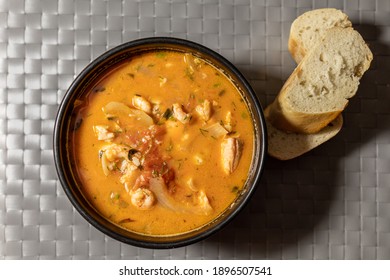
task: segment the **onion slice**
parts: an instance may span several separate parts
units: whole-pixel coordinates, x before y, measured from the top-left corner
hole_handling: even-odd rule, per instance
[[[208,132],[208,135],[214,138],[218,138],[222,136],[224,136],[228,134],[228,131],[219,123],[214,123],[209,126],[204,128],[204,130]]]
[[[109,164],[104,150],[103,152],[102,150],[101,155],[101,160],[103,172],[105,176],[108,176],[110,173],[109,166],[108,168]]]
[[[153,119],[147,114],[144,111],[136,109],[133,109],[124,104],[124,103],[112,101],[105,105],[102,109],[108,118],[112,118],[127,117],[133,118],[141,125],[149,126],[153,124]]]
[[[174,200],[168,193],[166,185],[161,177],[157,177],[153,178],[150,178],[149,182],[149,186],[150,190],[154,193],[158,201],[163,207],[177,212],[197,214],[200,215],[209,215],[213,210],[205,193],[202,190],[193,194],[197,196],[197,201],[196,205],[185,204]]]

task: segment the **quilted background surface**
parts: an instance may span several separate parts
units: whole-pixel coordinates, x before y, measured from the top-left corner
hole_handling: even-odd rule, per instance
[[[366,1],[310,0],[202,0],[188,1],[180,0],[144,1],[62,0],[0,0],[0,259],[390,259],[390,0]],[[236,65],[249,80],[264,107],[271,102],[295,66],[287,50],[287,42],[291,23],[299,15],[308,10],[323,7],[335,7],[343,10],[368,43],[374,55],[372,66],[362,80],[358,93],[344,112],[345,124],[341,132],[330,141],[302,157],[286,162],[269,159],[258,189],[250,203],[237,218],[220,232],[205,241],[183,248],[168,250],[141,249],[124,244],[107,237],[88,224],[72,207],[57,179],[52,154],[52,132],[58,105],[74,77],[93,59],[111,47],[133,39],[152,36],[174,36],[199,42],[220,53]]]

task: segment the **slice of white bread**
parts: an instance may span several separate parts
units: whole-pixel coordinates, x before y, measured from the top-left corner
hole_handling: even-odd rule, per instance
[[[353,26],[345,13],[337,9],[331,8],[325,8],[323,9],[318,9],[306,12],[293,21],[291,26],[288,47],[290,53],[296,62],[299,63],[307,53],[310,50],[318,43],[323,36],[325,31],[333,27],[342,27],[344,28]]]
[[[314,134],[288,133],[282,131],[273,127],[271,123],[267,121],[267,115],[268,111],[266,108],[265,112],[268,137],[268,154],[273,157],[282,160],[288,160],[299,156],[309,151],[327,141],[333,137],[342,129],[343,119],[341,114],[324,128],[320,131]]]
[[[341,113],[348,104],[348,99],[354,96],[358,88],[360,78],[369,67],[373,57],[370,50],[359,33],[351,28],[334,27],[324,32],[324,36],[302,60],[286,82],[275,100],[269,107],[269,115],[268,119],[274,127],[286,132],[315,133],[325,127]]]
[[[301,61],[303,57],[319,43],[327,30],[335,26],[344,27],[350,27],[351,24],[346,15],[340,11],[335,9],[320,9],[307,12],[296,19],[292,24],[289,41],[289,51],[297,63]],[[283,160],[288,160],[299,156],[309,151],[327,141],[336,135],[342,129],[343,119],[341,114],[335,114],[338,116],[322,129],[316,133],[311,134],[297,133],[288,133],[282,130],[276,128],[268,121],[270,109],[269,106],[265,111],[266,121],[268,132],[268,153],[273,157]],[[372,61],[372,54],[369,53],[369,61]]]

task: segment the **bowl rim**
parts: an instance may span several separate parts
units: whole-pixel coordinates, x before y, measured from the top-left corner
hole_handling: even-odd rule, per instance
[[[53,137],[53,153],[56,172],[61,185],[66,195],[76,209],[87,222],[106,235],[124,243],[139,247],[153,249],[170,249],[189,245],[200,241],[219,231],[235,218],[240,211],[247,205],[258,186],[260,178],[263,172],[265,163],[267,156],[267,131],[265,119],[262,107],[255,92],[250,84],[244,76],[234,64],[215,51],[201,44],[185,39],[170,37],[147,37],[126,42],[108,50],[90,62],[75,78],[67,90],[58,108],[57,114],[55,119]],[[148,45],[152,46],[161,45],[166,47],[171,46],[184,47],[208,56],[214,59],[232,74],[243,86],[241,90],[253,108],[253,111],[258,118],[258,133],[260,136],[255,145],[259,145],[259,156],[254,172],[253,179],[247,186],[247,190],[245,196],[240,202],[222,221],[208,229],[194,236],[185,239],[163,242],[145,241],[133,239],[125,236],[115,231],[109,229],[93,218],[88,211],[79,204],[78,199],[74,195],[69,184],[67,176],[62,168],[62,155],[60,147],[62,137],[68,133],[67,129],[64,132],[61,128],[65,122],[64,116],[69,107],[69,103],[73,96],[75,91],[90,73],[92,71],[102,63],[120,53],[133,48],[140,48]],[[185,235],[185,233],[177,235]]]

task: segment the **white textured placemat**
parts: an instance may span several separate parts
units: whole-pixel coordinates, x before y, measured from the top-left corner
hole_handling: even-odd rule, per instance
[[[0,0],[0,259],[222,259],[390,259],[390,0],[371,1],[253,0],[142,1],[62,0]],[[94,58],[109,48],[133,39],[151,36],[172,36],[189,39],[203,44],[219,52],[241,69],[256,91],[264,107],[271,102],[295,66],[287,50],[287,41],[291,22],[304,11],[323,7],[333,7],[343,9],[370,45],[375,57],[371,68],[363,78],[358,94],[351,102],[344,114],[345,124],[340,134],[319,148],[297,159],[286,162],[269,159],[258,190],[248,206],[236,219],[219,233],[204,241],[187,247],[171,250],[147,250],[126,245],[107,237],[92,227],[73,209],[57,179],[54,167],[52,151],[52,133],[57,107],[75,75]]]

